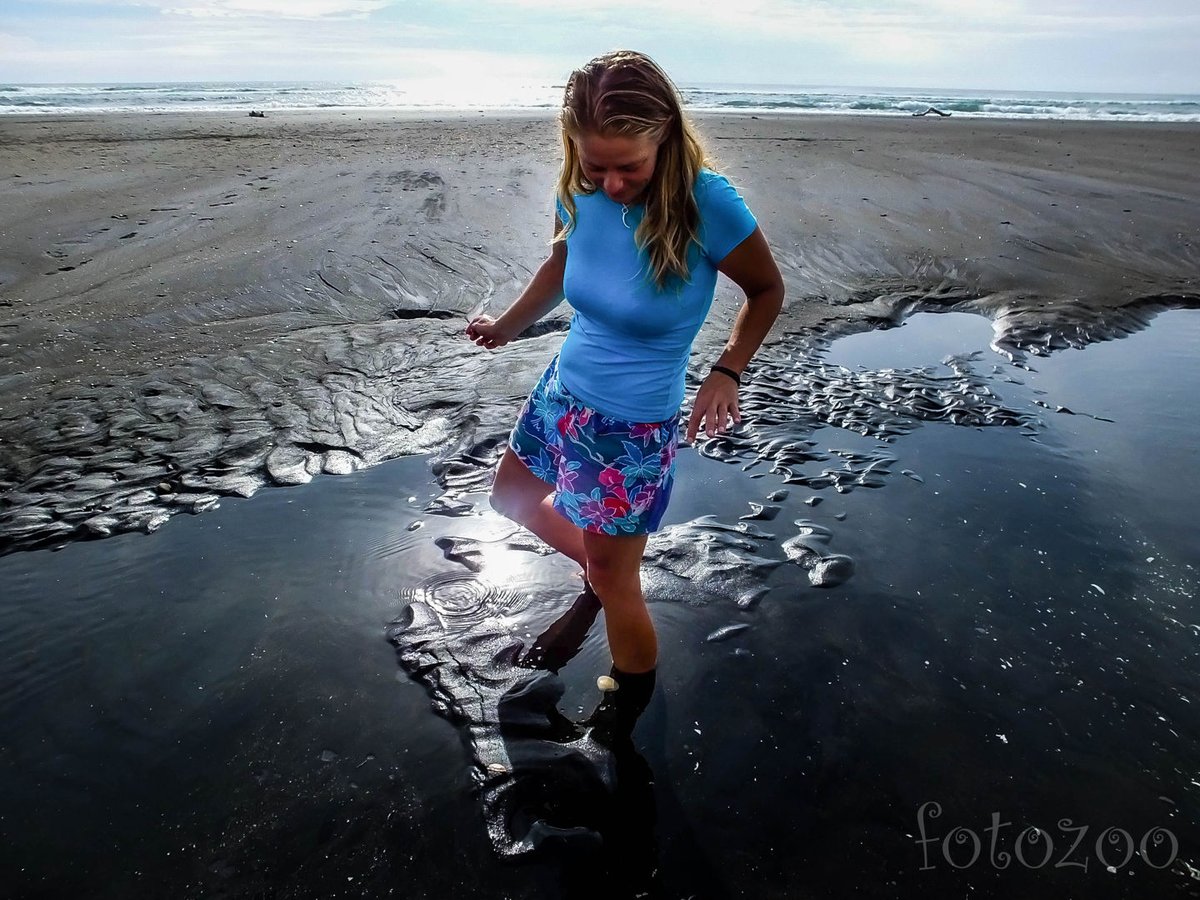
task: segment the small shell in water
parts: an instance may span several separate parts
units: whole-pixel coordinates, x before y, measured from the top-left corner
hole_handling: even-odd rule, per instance
[[[617,690],[619,686],[615,679],[607,675],[602,675],[597,678],[596,683],[598,689],[603,692],[611,692]]]
[[[740,623],[723,626],[714,631],[707,636],[706,641],[711,642],[718,642],[726,640],[748,629],[750,625],[746,623]]]

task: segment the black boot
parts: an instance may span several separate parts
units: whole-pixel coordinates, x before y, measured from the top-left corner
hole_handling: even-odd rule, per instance
[[[636,722],[649,703],[656,684],[656,668],[644,673],[631,674],[623,672],[613,666],[609,675],[616,682],[616,689],[608,691],[597,708],[584,724],[592,728],[592,735],[596,742],[612,748],[618,744],[629,740]]]

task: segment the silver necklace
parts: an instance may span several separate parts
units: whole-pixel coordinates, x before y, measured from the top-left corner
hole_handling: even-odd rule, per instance
[[[630,210],[629,204],[622,204],[622,222],[624,226],[628,229],[632,227],[628,222],[626,217]]]

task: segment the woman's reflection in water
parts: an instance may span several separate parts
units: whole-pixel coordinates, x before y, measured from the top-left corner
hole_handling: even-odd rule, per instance
[[[634,727],[654,695],[655,672],[631,677],[614,672],[620,679],[615,690],[606,691],[594,712],[579,724],[565,717],[556,705],[565,689],[556,674],[579,652],[602,606],[594,593],[585,589],[569,608],[536,639],[517,664],[532,670],[531,677],[509,691],[499,702],[500,730],[513,765],[507,825],[514,837],[524,836],[538,851],[551,851],[562,864],[564,897],[656,897],[662,894],[657,856],[655,786],[652,771],[632,739]]]

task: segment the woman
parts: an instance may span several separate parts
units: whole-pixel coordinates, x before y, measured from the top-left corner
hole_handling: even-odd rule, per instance
[[[762,342],[781,308],[785,288],[767,242],[741,197],[725,178],[705,167],[705,155],[670,79],[650,58],[632,51],[617,51],[596,58],[569,76],[560,117],[563,151],[551,252],[522,293],[498,319],[483,314],[469,323],[466,334],[479,345],[492,350],[509,342],[566,298],[576,310],[567,337],[524,406],[496,475],[491,496],[492,506],[577,562],[603,607],[617,686],[652,683],[657,661],[657,639],[641,590],[640,565],[649,533],[657,530],[670,496],[686,368],[691,345],[711,306],[718,271],[732,279],[747,294],[726,346],[697,393],[685,433],[690,443],[701,427],[710,438],[739,421],[738,392],[740,374]]]

